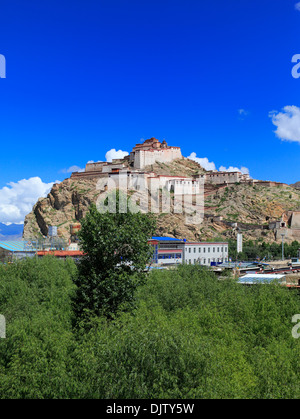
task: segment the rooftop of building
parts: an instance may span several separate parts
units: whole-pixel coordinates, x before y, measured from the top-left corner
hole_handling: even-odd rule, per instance
[[[184,242],[187,240],[183,239],[179,239],[167,237],[154,236],[156,237],[152,237],[151,240],[162,241],[169,241]]]
[[[42,256],[51,255],[57,257],[77,257],[85,255],[83,251],[75,250],[67,250],[69,251],[63,250],[53,250],[55,251],[49,250],[51,251],[38,251],[37,254],[38,256]]]
[[[179,147],[168,146],[167,142],[164,140],[161,142],[157,139],[153,137],[151,138],[146,140],[142,143],[140,143],[136,144],[132,151],[136,151],[140,149],[144,149],[148,151],[154,151],[162,149],[162,150],[172,148],[179,148],[177,149],[181,148]]]
[[[285,281],[286,277],[285,275],[275,274],[247,274],[240,278],[239,278],[238,282],[244,284],[269,284],[273,282],[281,282]]]
[[[23,251],[32,252],[36,251],[36,249],[30,241],[21,240],[15,241],[1,241],[0,244],[0,248],[13,252],[18,252]]]

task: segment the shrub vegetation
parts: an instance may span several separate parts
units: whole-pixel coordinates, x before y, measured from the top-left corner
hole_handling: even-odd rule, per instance
[[[294,291],[275,285],[244,287],[231,279],[219,280],[209,270],[196,266],[181,266],[175,271],[152,271],[146,283],[137,290],[137,306],[132,312],[123,312],[110,319],[105,316],[92,317],[90,329],[73,328],[72,300],[77,290],[72,278],[76,277],[77,266],[71,260],[63,261],[48,257],[0,266],[0,313],[6,316],[7,324],[6,339],[0,339],[0,397],[5,398],[300,398],[300,341],[292,337],[292,317],[300,311],[299,295]]]

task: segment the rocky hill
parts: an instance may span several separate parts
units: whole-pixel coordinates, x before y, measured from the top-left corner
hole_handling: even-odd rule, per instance
[[[300,190],[300,182],[296,182],[296,183],[289,185],[295,188]]]
[[[220,238],[224,239],[236,236],[237,227],[243,232],[245,239],[262,239],[269,242],[274,241],[274,232],[269,229],[269,222],[280,218],[283,213],[288,210],[296,210],[300,208],[300,190],[288,185],[281,185],[271,186],[260,184],[241,184],[215,186],[206,184],[205,191],[205,217],[203,223],[196,225],[187,225],[185,215],[172,213],[168,214],[161,213],[157,215],[157,234],[192,240],[206,240]],[[49,225],[58,226],[59,234],[67,240],[70,236],[70,225],[79,221],[84,217],[91,203],[96,201],[102,192],[97,189],[97,178],[91,179],[69,178],[58,184],[54,185],[48,196],[38,200],[31,213],[26,216],[23,235],[27,239],[47,235]],[[197,162],[186,159],[176,160],[171,163],[156,163],[146,169],[162,175],[177,176],[191,176],[206,172]]]

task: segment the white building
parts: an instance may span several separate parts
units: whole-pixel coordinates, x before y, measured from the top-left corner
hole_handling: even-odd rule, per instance
[[[156,138],[152,138],[147,140],[142,144],[137,144],[132,150],[130,154],[129,161],[133,164],[134,168],[138,169],[142,169],[147,166],[155,164],[157,162],[170,162],[176,159],[181,159],[182,157],[181,151],[179,147],[172,147],[167,145],[166,140],[161,143]]]
[[[162,265],[186,264],[197,264],[207,266],[211,266],[219,263],[228,262],[228,242],[189,242],[183,240],[165,237],[153,237],[149,242],[154,248],[154,254],[153,261],[155,264]]]
[[[206,173],[202,175],[201,175],[206,183],[217,184],[231,184],[243,182],[247,182],[251,179],[250,178],[249,174],[244,174],[238,171],[232,172],[210,171]]]
[[[187,264],[198,264],[203,265],[210,266],[215,263],[217,264],[219,263],[228,262],[228,243],[224,242],[217,242],[213,243],[209,242],[199,242],[195,243],[191,242],[186,242],[184,248],[184,262]]]

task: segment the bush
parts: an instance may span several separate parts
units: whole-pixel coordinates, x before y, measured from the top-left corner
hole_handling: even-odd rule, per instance
[[[300,342],[292,337],[292,316],[300,311],[299,295],[295,292],[277,285],[267,285],[244,287],[230,278],[220,281],[210,270],[197,266],[180,266],[176,271],[152,271],[147,282],[137,290],[137,308],[131,313],[122,313],[113,320],[95,316],[88,331],[72,329],[71,299],[75,291],[71,279],[77,268],[71,261],[58,261],[51,258],[40,259],[0,268],[0,312],[7,316],[7,339],[0,341],[0,394],[2,398],[184,398],[300,398]]]

